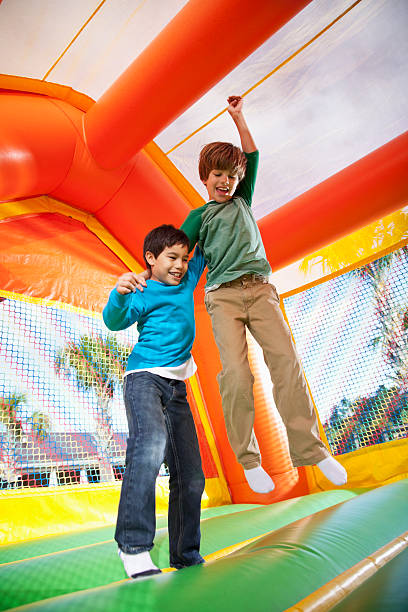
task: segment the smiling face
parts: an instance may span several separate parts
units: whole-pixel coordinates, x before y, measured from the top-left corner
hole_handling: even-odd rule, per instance
[[[151,279],[169,285],[178,285],[181,281],[187,271],[188,265],[188,249],[186,245],[176,244],[170,247],[166,247],[156,258],[150,251],[145,252],[145,257],[151,268]]]
[[[214,169],[210,171],[207,179],[202,181],[206,188],[210,199],[219,203],[224,203],[231,199],[235,191],[238,184],[238,175],[228,170]]]

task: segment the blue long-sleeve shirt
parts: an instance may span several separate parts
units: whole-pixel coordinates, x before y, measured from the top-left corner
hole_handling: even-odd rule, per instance
[[[148,280],[143,292],[137,291],[122,295],[114,288],[111,293],[108,302],[103,311],[103,318],[106,326],[113,332],[130,327],[134,323],[138,323],[139,338],[128,359],[127,371],[157,367],[176,366],[183,364],[191,357],[191,350],[195,335],[194,304],[193,293],[206,264],[200,249],[196,248],[193,258],[189,262],[187,272],[178,286],[167,285],[158,281]]]

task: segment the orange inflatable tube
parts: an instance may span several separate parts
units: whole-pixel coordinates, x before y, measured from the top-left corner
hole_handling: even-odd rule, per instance
[[[238,0],[190,0],[166,27],[102,96],[86,115],[84,124],[87,143],[92,155],[103,168],[115,168],[125,163],[172,121],[255,50],[269,37],[311,1],[309,0]]]
[[[332,242],[406,205],[408,198],[408,131],[407,131],[368,155],[261,219],[258,223],[266,249],[267,255],[273,270],[278,270]]]

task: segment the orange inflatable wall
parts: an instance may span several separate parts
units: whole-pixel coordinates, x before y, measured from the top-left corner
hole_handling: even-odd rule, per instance
[[[2,77],[0,83],[0,202],[11,202],[46,194],[96,220],[140,263],[144,235],[154,226],[167,222],[179,225],[200,199],[154,144],[147,141],[198,98],[307,3],[302,1],[272,3],[268,0],[243,0],[238,18],[232,0],[223,0],[208,6],[200,0],[192,0],[97,103],[65,87],[13,77]],[[408,198],[408,135],[404,134],[262,220],[260,226],[269,259],[275,270],[369,222],[403,206]],[[237,502],[267,502],[304,493],[307,489],[303,471],[294,471],[289,462],[284,433],[270,411],[258,379],[255,384],[257,411],[256,429],[265,466],[282,481],[275,494],[258,496],[250,491],[227,441],[216,379],[220,366],[207,315],[204,310],[201,286],[196,299],[197,336],[194,351],[206,406],[233,500]],[[196,36],[209,40],[214,34],[214,19],[218,22],[224,18],[242,32],[239,45],[234,45],[234,28],[228,28],[224,39],[228,55],[221,48],[218,61],[210,61],[214,72],[208,70],[195,79],[187,78],[201,61],[200,46],[194,43]],[[39,292],[41,285],[37,277],[27,288],[18,272],[3,268],[0,272],[2,284],[13,291]],[[166,110],[152,102],[152,94],[142,89],[146,82],[151,89],[157,82],[172,102]],[[162,57],[171,58],[177,68],[176,73],[162,71]],[[203,4],[207,7],[202,22],[191,21],[191,11],[203,11]],[[144,80],[137,79],[142,61]],[[26,239],[27,256],[30,252],[30,242]],[[189,44],[190,54],[185,53],[185,44]],[[117,272],[116,263],[110,270]]]

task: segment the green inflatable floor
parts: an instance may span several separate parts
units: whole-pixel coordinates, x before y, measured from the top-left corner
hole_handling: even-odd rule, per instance
[[[408,479],[370,491],[334,490],[289,500],[266,506],[229,506],[204,510],[202,518],[202,555],[208,556],[219,551],[221,558],[201,566],[166,573],[143,580],[126,580],[113,537],[113,527],[6,546],[0,551],[0,610],[9,610],[21,606],[28,610],[116,611],[171,612],[203,612],[263,610],[281,612],[408,529],[406,503],[408,496]],[[162,569],[168,566],[167,531],[162,518],[158,526],[152,558]],[[233,553],[223,557],[222,550],[233,545],[240,547]]]

